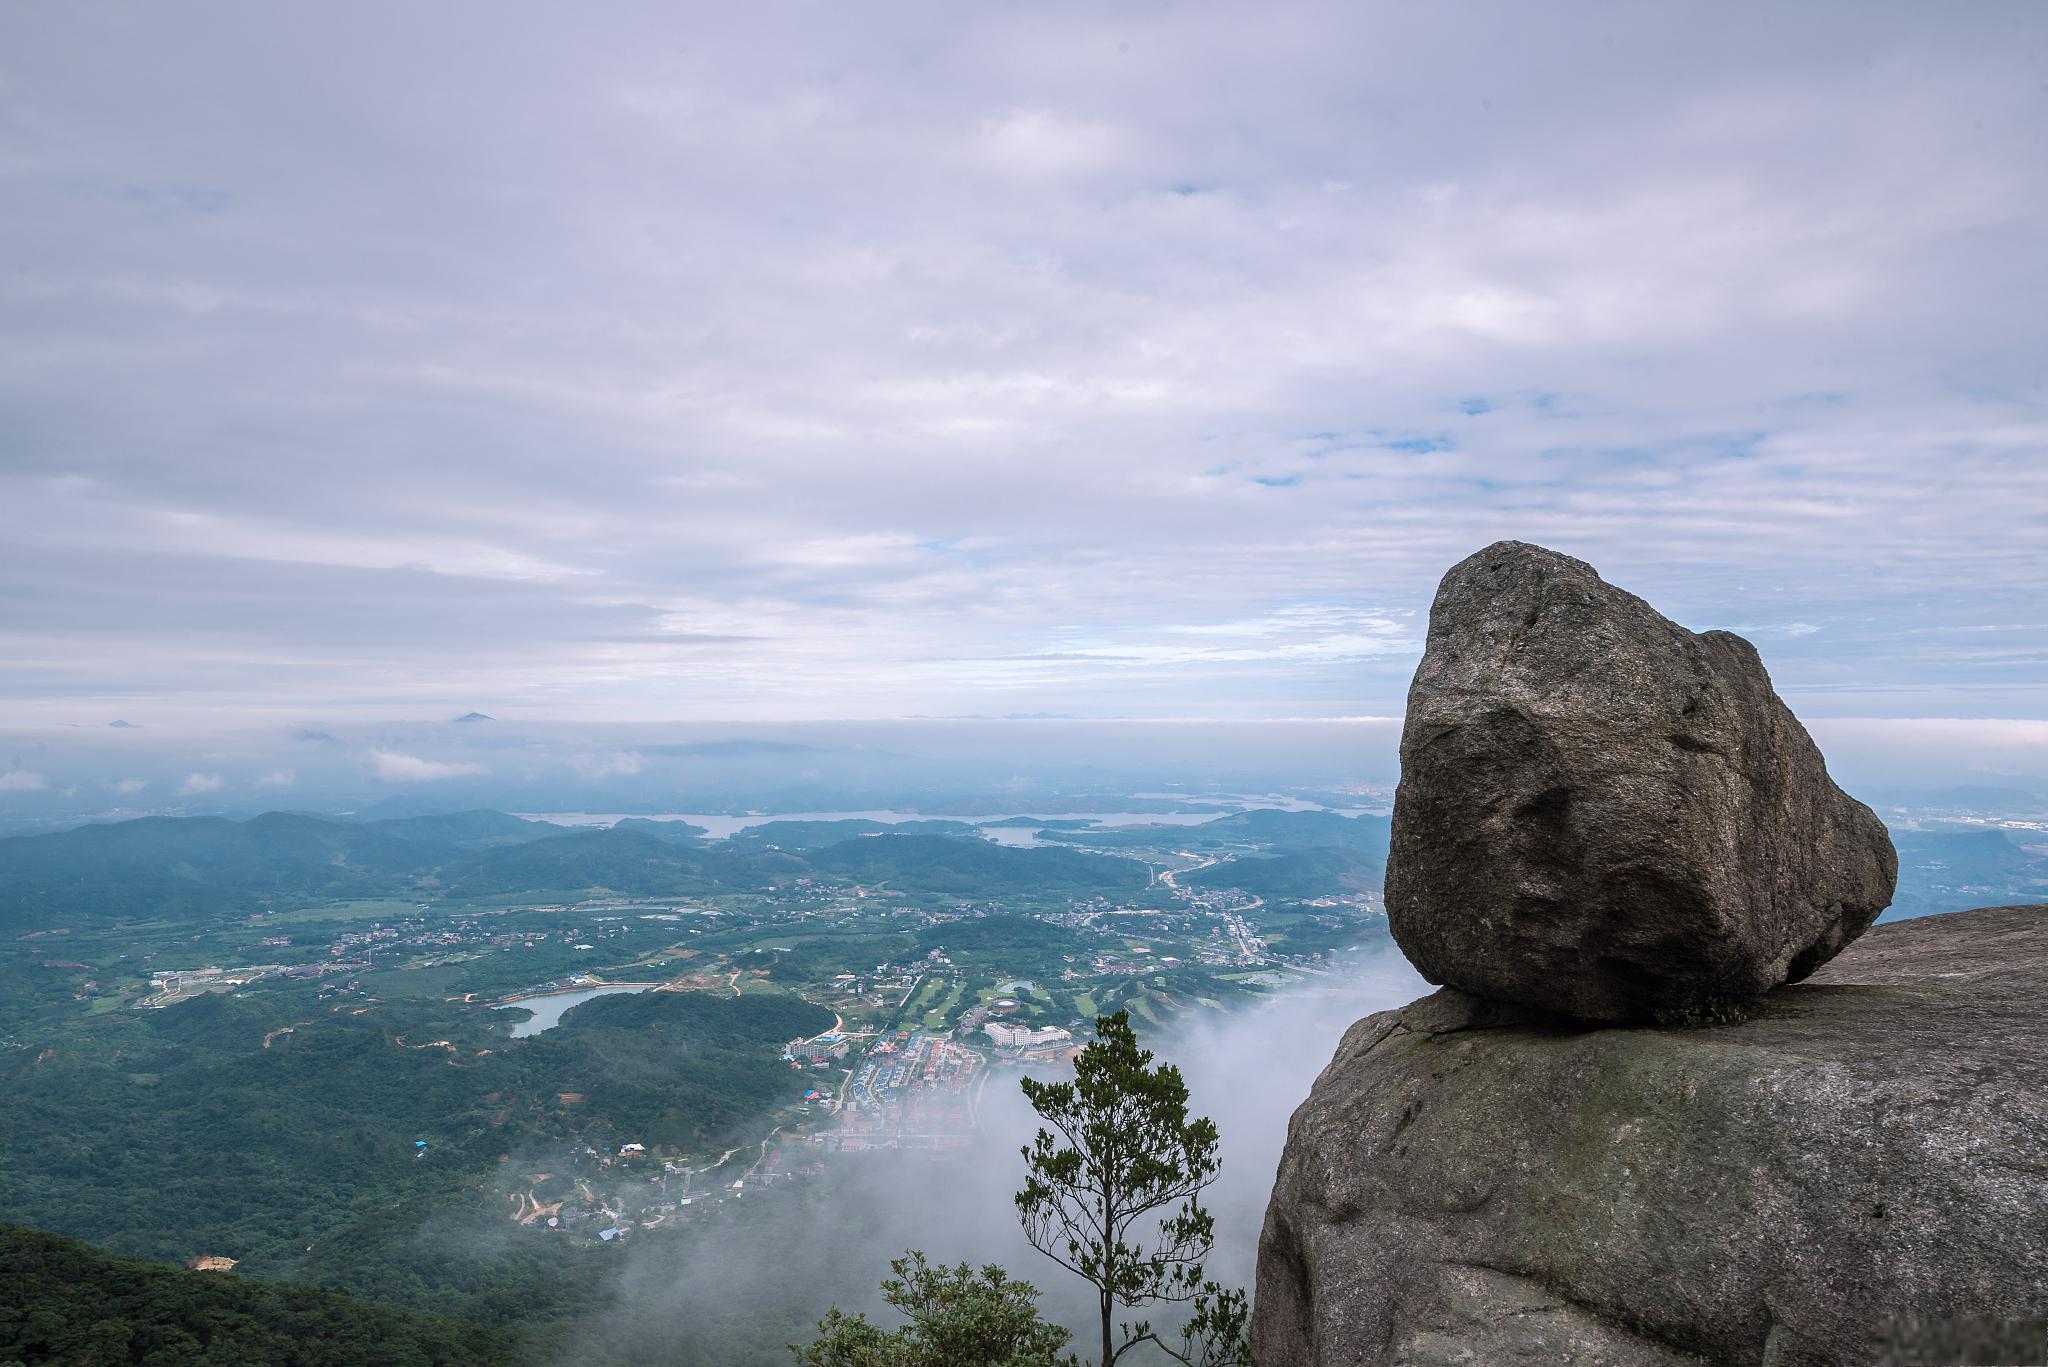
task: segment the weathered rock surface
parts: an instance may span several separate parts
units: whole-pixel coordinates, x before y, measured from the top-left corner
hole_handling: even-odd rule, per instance
[[[1355,1024],[1293,1119],[1260,1245],[1254,1330],[1256,1360],[1265,1367],[1383,1364],[1405,1367],[1701,1367],[1866,1367],[1874,1363],[2048,1362],[2041,1324],[2048,1311],[2048,906],[1989,908],[1878,927],[1811,981],[1761,997],[1743,1021],[1698,1028],[1587,1028],[1447,990]]]
[[[1817,747],[1776,693],[1753,646],[1729,632],[1690,633],[1580,561],[1525,543],[1501,542],[1467,558],[1445,575],[1432,607],[1427,647],[1409,694],[1386,890],[1390,926],[1405,955],[1431,982],[1588,1020],[1671,1019],[1696,1014],[1806,976],[1862,933],[1891,900],[1898,865],[1878,818],[1831,782]]]

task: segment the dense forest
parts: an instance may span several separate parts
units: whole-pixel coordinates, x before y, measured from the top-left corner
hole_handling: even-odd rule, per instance
[[[472,1323],[398,1311],[327,1290],[251,1280],[231,1273],[191,1271],[112,1255],[71,1240],[10,1225],[0,1225],[0,1365],[102,1367],[133,1363],[156,1367],[494,1367],[509,1360],[518,1348],[514,1335]]]
[[[548,1254],[483,1261],[418,1238],[454,1213],[480,1210],[503,1155],[567,1140],[608,1150],[625,1141],[690,1148],[725,1143],[804,1085],[775,1055],[784,1040],[829,1027],[832,1014],[792,996],[662,993],[593,999],[569,1012],[554,1031],[510,1043],[434,1003],[383,1002],[365,1015],[315,1008],[285,992],[245,997],[211,994],[110,1025],[94,1047],[0,1050],[0,1080],[11,1100],[0,1112],[0,1205],[15,1219],[134,1254],[170,1260],[227,1252],[253,1274],[330,1282],[399,1302],[490,1318],[528,1317],[554,1301],[567,1314],[584,1291]]]

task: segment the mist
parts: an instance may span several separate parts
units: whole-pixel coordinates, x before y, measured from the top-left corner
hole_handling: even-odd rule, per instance
[[[728,1206],[715,1226],[694,1228],[682,1239],[641,1239],[623,1250],[605,1305],[561,1346],[563,1364],[619,1359],[677,1364],[788,1360],[781,1343],[809,1339],[814,1324],[833,1304],[893,1323],[876,1290],[890,1259],[913,1247],[942,1262],[996,1263],[1040,1288],[1046,1315],[1081,1331],[1093,1313],[1085,1284],[1029,1247],[1021,1234],[1012,1197],[1025,1175],[1019,1150],[1036,1130],[1036,1119],[1018,1088],[1016,1068],[1001,1068],[991,1077],[982,1102],[980,1140],[969,1149],[946,1154],[884,1153],[836,1155],[823,1179],[800,1179]],[[1227,1285],[1251,1287],[1259,1228],[1290,1118],[1352,1021],[1423,995],[1428,987],[1390,945],[1361,955],[1324,980],[1288,989],[1247,1010],[1189,1018],[1162,1032],[1140,1031],[1140,1044],[1180,1067],[1191,1089],[1190,1112],[1214,1118],[1221,1136],[1221,1174],[1203,1198],[1216,1215],[1216,1245],[1207,1272]],[[1171,1308],[1132,1314],[1171,1324]],[[770,1316],[773,1320],[772,1351],[758,1346]]]
[[[1361,807],[1384,802],[1397,776],[1398,716],[1355,716],[1254,721],[1221,719],[919,718],[877,722],[707,723],[570,723],[495,719],[355,722],[202,729],[179,725],[0,727],[0,834],[151,815],[248,815],[279,809],[375,817],[486,807],[531,814],[591,812],[629,814],[901,810],[933,815],[990,816],[1115,809],[1104,800],[1134,793],[1210,795],[1296,794]],[[2048,801],[2048,723],[2020,720],[1808,717],[1839,782],[1872,801],[1910,804],[1926,794],[1963,786],[1996,787]]]
[[[17,787],[0,791],[0,830],[150,815],[247,815],[278,808],[377,817],[488,807],[522,813],[660,813],[906,809],[937,815],[1006,816],[1059,806],[1142,792],[1249,792],[1390,785],[1398,724],[1386,717],[1289,722],[922,719],[880,723],[572,724],[484,719],[204,731],[154,726],[0,729],[0,773],[18,773]]]

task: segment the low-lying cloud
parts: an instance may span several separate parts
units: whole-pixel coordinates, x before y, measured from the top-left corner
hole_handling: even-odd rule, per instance
[[[485,766],[471,761],[441,761],[408,754],[386,751],[373,751],[371,756],[378,778],[388,783],[411,784],[482,775],[488,772]]]
[[[1046,1312],[1085,1332],[1089,1308],[1081,1283],[1033,1250],[1021,1236],[1012,1197],[1024,1178],[1019,1150],[1038,1125],[1010,1069],[1001,1069],[981,1094],[981,1139],[965,1152],[850,1155],[835,1160],[814,1204],[747,1204],[728,1225],[675,1240],[646,1237],[629,1249],[612,1297],[594,1312],[591,1334],[609,1350],[633,1360],[713,1363],[738,1342],[759,1342],[764,1325],[732,1327],[733,1315],[774,1315],[786,1328],[765,1327],[800,1339],[830,1305],[881,1312],[876,1286],[892,1258],[913,1247],[945,1262],[997,1263],[1039,1287]],[[1364,1014],[1403,1004],[1430,988],[1389,948],[1254,1007],[1227,1015],[1202,1017],[1166,1031],[1140,1031],[1140,1043],[1181,1068],[1191,1090],[1191,1111],[1214,1118],[1221,1134],[1222,1176],[1204,1198],[1217,1215],[1217,1244],[1208,1271],[1226,1282],[1250,1286],[1257,1236],[1288,1121],[1349,1024]],[[572,1340],[562,1361],[578,1362],[579,1345]]]

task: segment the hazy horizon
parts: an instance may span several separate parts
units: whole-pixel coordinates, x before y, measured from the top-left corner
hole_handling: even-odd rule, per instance
[[[201,732],[176,727],[0,729],[0,834],[142,815],[248,815],[273,809],[380,815],[486,807],[518,812],[681,813],[889,810],[985,817],[1059,814],[1083,799],[1108,812],[1132,794],[1295,795],[1331,805],[1384,808],[1398,777],[1398,717],[1287,721],[910,719],[876,722],[581,724],[452,720],[257,727]],[[1957,794],[2001,815],[2035,816],[2048,809],[2048,723],[1807,718],[1837,780],[1888,815]]]

